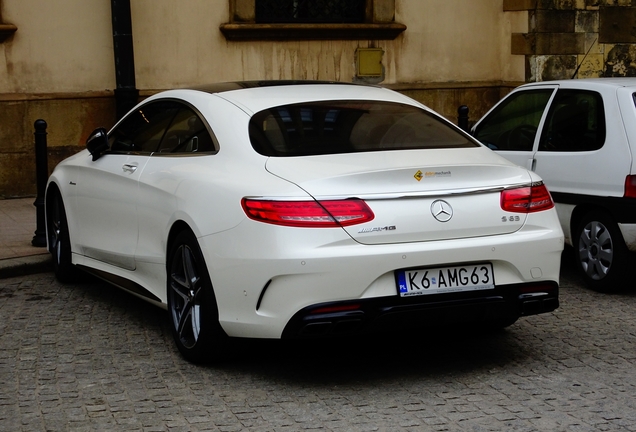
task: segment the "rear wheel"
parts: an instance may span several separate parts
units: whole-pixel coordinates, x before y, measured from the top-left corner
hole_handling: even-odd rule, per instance
[[[190,231],[183,231],[176,236],[168,255],[168,310],[172,333],[178,349],[187,360],[197,363],[213,360],[219,360],[227,356],[229,339],[221,328],[218,319],[218,311],[212,285],[204,259],[195,237]]]
[[[56,277],[60,282],[67,283],[75,282],[78,278],[79,271],[72,263],[70,240],[68,225],[64,205],[61,197],[58,191],[51,191],[52,196],[47,202],[46,210],[47,218],[47,233],[49,249],[53,257],[54,271]]]
[[[628,266],[630,255],[617,225],[607,213],[600,211],[593,211],[586,214],[579,224],[574,236],[574,248],[577,267],[589,287],[600,292],[608,292],[617,291],[623,288]]]

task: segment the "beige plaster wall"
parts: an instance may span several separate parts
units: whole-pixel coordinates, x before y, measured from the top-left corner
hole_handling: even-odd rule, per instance
[[[527,12],[503,12],[502,0],[396,0],[396,21],[406,24],[409,29],[394,41],[315,41],[269,42],[227,42],[217,28],[228,20],[229,2],[225,0],[136,0],[132,4],[137,82],[139,89],[155,89],[187,85],[204,82],[249,79],[322,79],[351,81],[355,73],[355,48],[373,46],[384,48],[385,84],[415,82],[498,81],[521,81],[524,77],[524,57],[510,55],[510,32],[523,31],[527,26]]]
[[[353,68],[355,48],[369,44],[352,41],[227,42],[218,27],[229,20],[229,2],[222,0],[184,0],[177,3],[171,0],[137,0],[132,4],[137,82],[140,89],[152,89],[182,86],[204,82],[261,79],[321,79],[351,81],[354,73]]]
[[[39,93],[100,91],[114,88],[115,84],[110,7],[110,0],[1,0],[3,21],[16,25],[18,29],[10,40],[0,44],[0,93]]]
[[[517,13],[503,13],[502,0],[428,0],[424,1],[396,0],[396,20],[405,23],[408,27],[402,39],[386,43],[388,65],[387,82],[443,82],[466,81],[518,81],[524,78],[524,59],[510,54],[510,30],[527,24],[527,12]]]
[[[373,46],[384,48],[385,83],[481,81],[521,81],[524,77],[524,56],[510,56],[510,34],[524,30],[528,12],[503,12],[502,0],[396,0],[396,20],[408,26],[408,30],[394,41],[345,41],[227,42],[219,31],[219,25],[229,20],[229,4],[227,0],[135,0],[131,2],[137,85],[141,89],[160,89],[206,82],[248,79],[321,79],[352,81],[354,73],[355,48]],[[17,25],[18,29],[12,40],[0,45],[0,93],[45,93],[101,91],[115,87],[109,0],[1,0],[3,21]]]

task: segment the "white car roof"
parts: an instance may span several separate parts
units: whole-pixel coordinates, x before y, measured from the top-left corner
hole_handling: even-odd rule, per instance
[[[537,82],[524,84],[519,88],[525,88],[537,86],[554,85],[565,88],[592,89],[612,88],[631,87],[636,87],[636,77],[616,77],[614,78],[595,78],[581,79],[559,80]]]
[[[199,93],[203,92],[213,94],[239,107],[247,113],[255,113],[274,106],[291,104],[308,101],[333,100],[366,100],[387,101],[413,105],[428,109],[414,100],[394,91],[377,86],[335,82],[311,81],[247,81],[245,82],[233,82],[219,83],[185,89],[171,90],[156,94],[152,98],[173,96],[187,98],[188,94]]]

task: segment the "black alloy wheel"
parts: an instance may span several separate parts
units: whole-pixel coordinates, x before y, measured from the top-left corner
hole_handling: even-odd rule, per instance
[[[589,287],[598,292],[616,292],[624,288],[630,254],[625,244],[618,226],[606,212],[594,210],[586,214],[580,222],[573,236],[575,256],[578,270]]]
[[[229,339],[221,327],[218,320],[218,311],[212,285],[204,259],[195,237],[190,231],[183,231],[176,236],[169,252],[167,269],[168,273],[168,309],[171,328],[176,345],[183,356],[191,362],[197,363],[223,359],[227,354]]]
[[[58,280],[63,283],[71,283],[77,281],[79,270],[72,263],[70,237],[65,209],[60,193],[56,190],[51,190],[46,205],[47,224],[46,225],[49,251],[52,255],[55,275]]]

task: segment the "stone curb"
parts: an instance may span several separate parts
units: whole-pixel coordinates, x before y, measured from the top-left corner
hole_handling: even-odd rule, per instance
[[[4,279],[9,278],[51,271],[53,270],[52,258],[50,254],[40,254],[31,256],[6,259],[0,260],[0,279]]]

